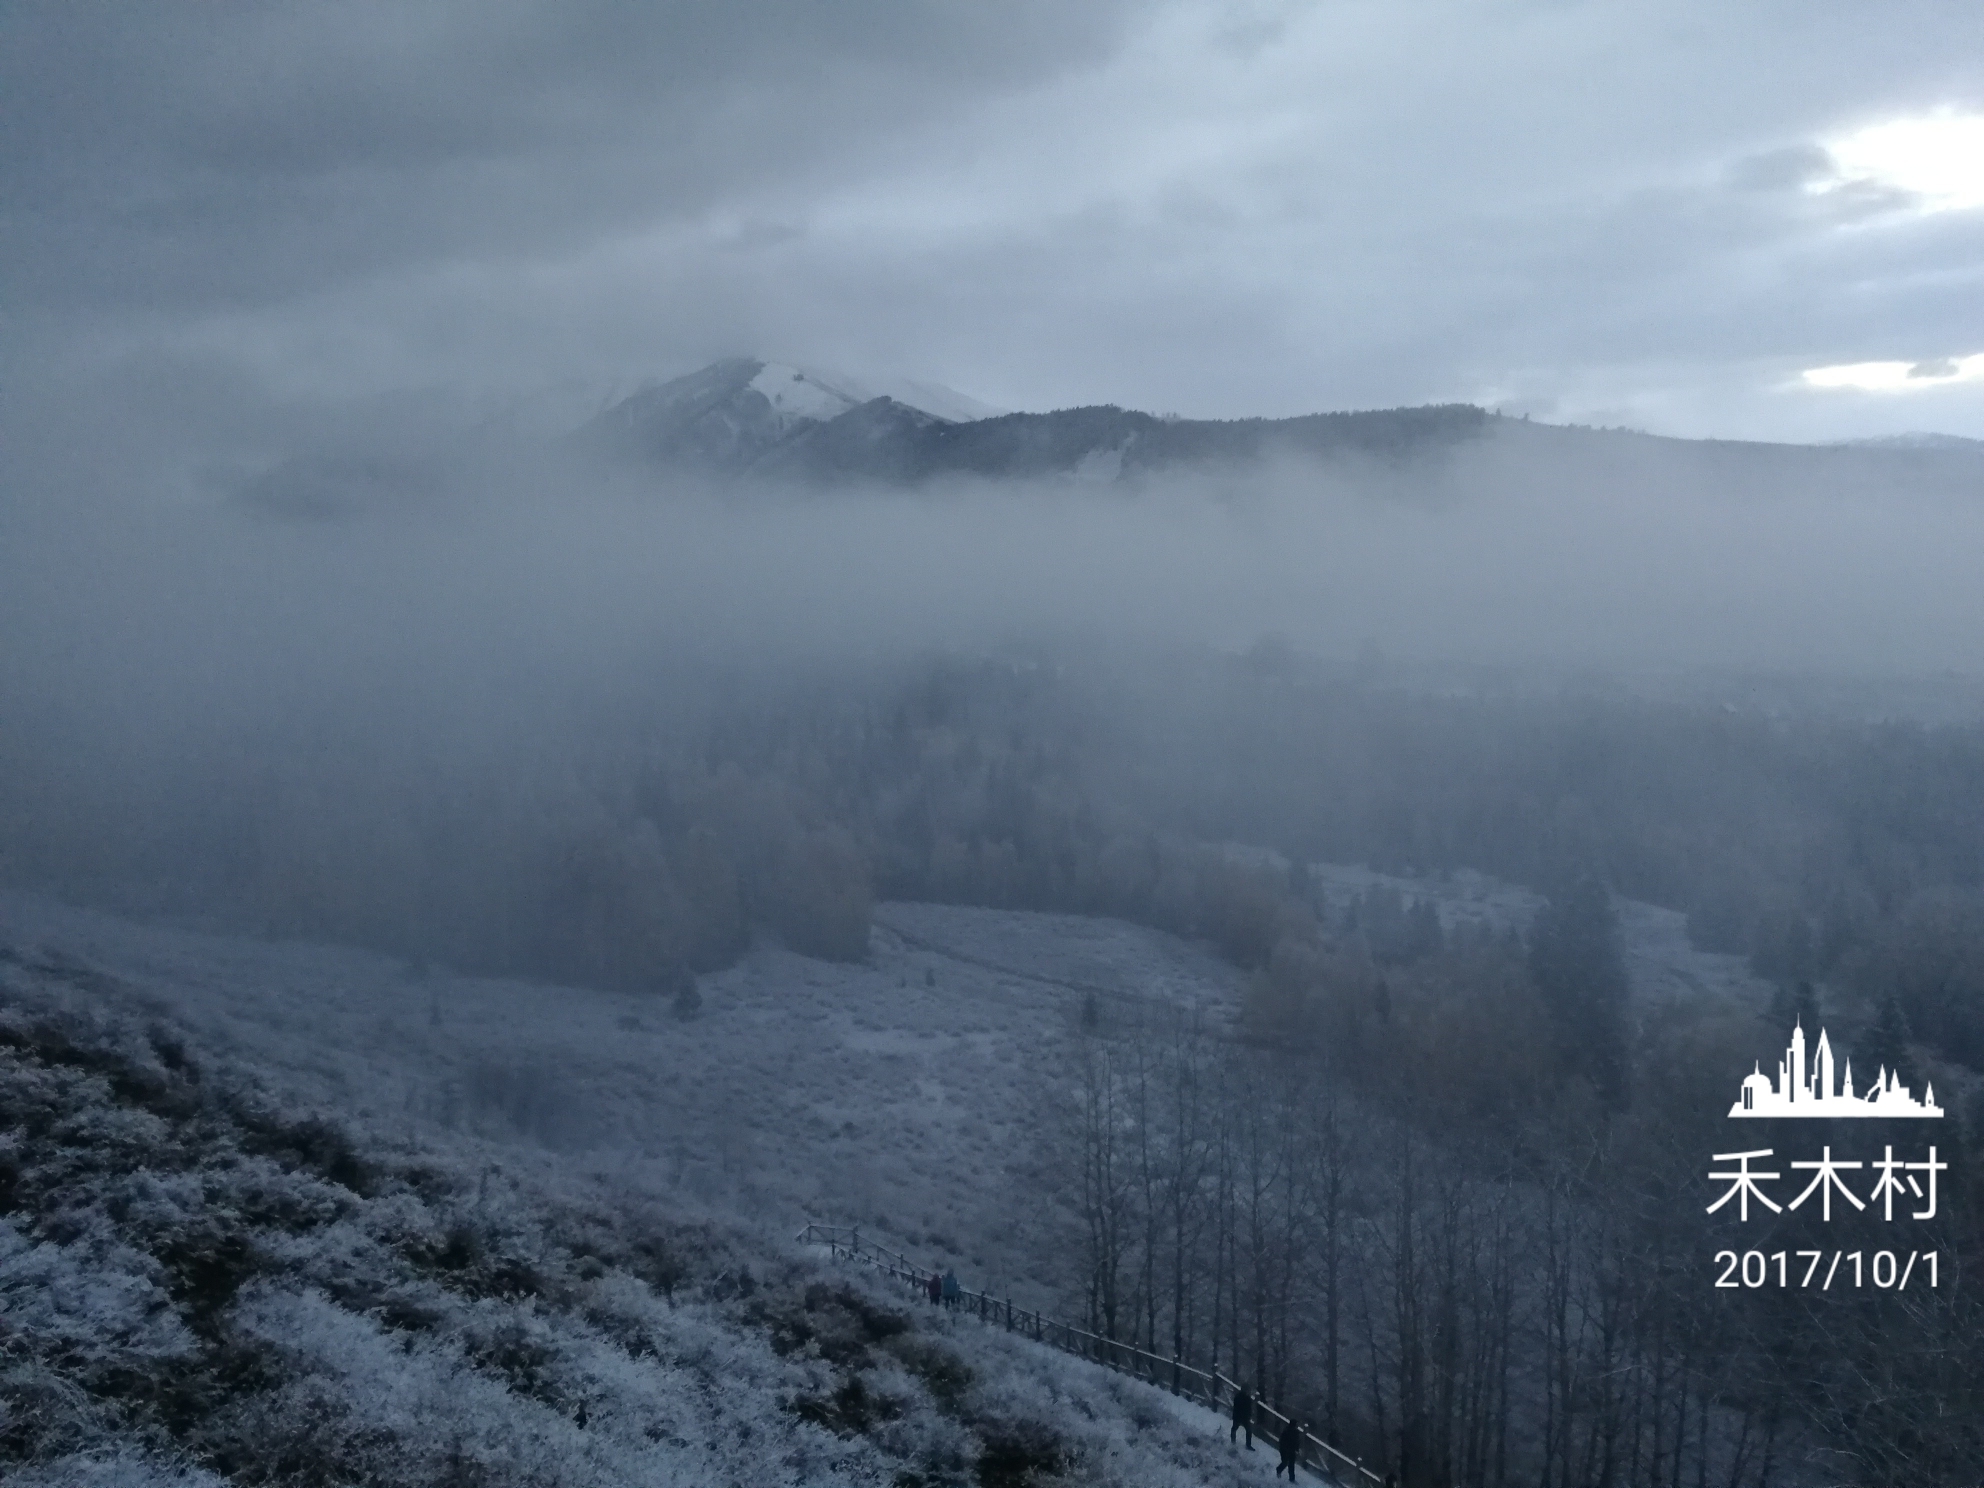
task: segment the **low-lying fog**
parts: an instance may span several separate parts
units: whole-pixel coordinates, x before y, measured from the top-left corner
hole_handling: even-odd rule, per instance
[[[356,509],[300,520],[236,499],[190,499],[121,443],[14,452],[0,509],[0,666],[7,835],[74,849],[86,820],[113,837],[162,814],[253,817],[273,785],[327,818],[356,807],[354,780],[391,781],[390,798],[422,797],[423,781],[479,779],[495,793],[645,751],[659,738],[698,754],[711,723],[740,707],[861,694],[860,677],[889,686],[938,654],[1081,658],[1096,677],[1138,655],[1136,691],[1162,699],[1179,658],[1258,647],[1341,663],[1468,664],[1672,676],[1689,668],[1916,678],[1969,668],[1984,650],[1984,500],[1955,481],[1913,481],[1909,463],[1811,450],[1703,446],[1508,424],[1447,455],[1180,474],[1127,486],[1072,481],[885,490],[709,488],[659,475],[601,475],[536,443],[460,440],[409,489],[388,471]],[[351,434],[361,455],[378,446],[377,429]]]
[[[464,452],[438,482],[376,485],[365,510],[301,521],[152,489],[128,466],[87,488],[64,472],[8,470],[0,571],[11,711],[85,708],[135,722],[336,696],[339,708],[393,708],[420,700],[470,707],[535,686],[612,688],[635,665],[981,647],[1079,634],[1236,648],[1272,633],[1323,657],[1380,649],[1392,659],[1903,674],[1970,668],[1984,641],[1984,588],[1974,581],[1984,541],[1984,490],[1912,480],[1910,466],[1792,449],[1718,461],[1714,447],[1598,435],[1576,454],[1505,428],[1497,437],[1394,467],[1344,463],[1161,478],[1133,489],[1069,481],[914,490],[703,491],[665,476],[606,480],[537,451]]]

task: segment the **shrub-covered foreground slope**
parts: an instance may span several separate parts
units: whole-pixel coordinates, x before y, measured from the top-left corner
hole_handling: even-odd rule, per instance
[[[935,1313],[870,1279],[514,1155],[498,1168],[473,1141],[398,1143],[282,1106],[254,1070],[190,1046],[182,1031],[130,1007],[133,989],[13,952],[0,965],[0,1477],[21,1484],[275,1483],[362,1484],[1199,1483],[1264,1478],[1267,1461],[1231,1457],[1205,1417],[1151,1390],[960,1317]]]

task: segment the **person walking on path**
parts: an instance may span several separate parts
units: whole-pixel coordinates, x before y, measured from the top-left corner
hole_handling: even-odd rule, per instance
[[[938,1273],[932,1272],[927,1280],[926,1287],[928,1298],[932,1306],[938,1306],[942,1299],[942,1283]]]
[[[1252,1427],[1255,1411],[1255,1398],[1250,1388],[1243,1386],[1236,1390],[1232,1407],[1232,1425],[1229,1432],[1229,1445],[1233,1444],[1239,1434],[1244,1430],[1248,1450],[1254,1450]]]
[[[947,1269],[943,1276],[941,1286],[943,1299],[947,1307],[956,1310],[962,1290],[953,1270]]]
[[[1296,1467],[1301,1449],[1303,1434],[1303,1424],[1291,1415],[1281,1435],[1279,1443],[1280,1460],[1275,1470],[1277,1480],[1285,1470],[1291,1484],[1295,1481]]]

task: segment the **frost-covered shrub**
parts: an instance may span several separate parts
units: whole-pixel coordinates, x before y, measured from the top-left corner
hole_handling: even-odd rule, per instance
[[[844,1378],[829,1392],[801,1396],[793,1402],[792,1410],[800,1418],[844,1436],[865,1436],[883,1423],[899,1418],[904,1412],[904,1404],[898,1397],[873,1389],[863,1375],[857,1373]]]
[[[121,1446],[67,1455],[53,1460],[25,1465],[9,1473],[10,1488],[223,1488],[224,1480],[208,1471],[180,1460],[149,1455]]]
[[[954,1414],[961,1410],[966,1394],[973,1381],[973,1371],[955,1351],[941,1342],[919,1334],[911,1333],[890,1341],[890,1350],[906,1370],[923,1384],[940,1410]]]
[[[788,1293],[773,1294],[754,1304],[745,1314],[768,1329],[774,1350],[784,1355],[800,1351],[845,1368],[864,1366],[870,1361],[869,1346],[904,1335],[911,1324],[906,1316],[874,1303],[849,1287],[814,1281],[799,1297]]]
[[[1037,1419],[985,1423],[980,1429],[982,1444],[976,1471],[981,1488],[1027,1488],[1057,1475],[1067,1460],[1067,1448],[1058,1433]]]

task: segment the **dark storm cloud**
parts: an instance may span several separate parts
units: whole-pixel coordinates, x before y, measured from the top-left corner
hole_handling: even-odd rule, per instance
[[[1801,369],[1868,359],[1931,363],[1984,350],[1984,210],[1935,211],[1897,183],[1844,171],[1831,148],[1845,132],[1887,118],[1984,107],[1984,11],[1915,0],[1880,7],[1342,0],[1326,8],[1268,0],[690,5],[412,0],[397,5],[16,6],[0,54],[6,147],[0,154],[0,350],[13,380],[94,370],[121,362],[206,376],[228,362],[276,401],[446,386],[474,394],[589,381],[596,392],[735,352],[937,378],[1006,407],[1109,401],[1218,416],[1462,399],[1684,432],[1820,438],[1929,424],[1984,435],[1984,406],[1966,384],[1886,399],[1799,389]]]
[[[60,3],[19,8],[7,23],[0,78],[8,116],[0,191],[15,306],[132,307],[268,300],[446,255],[496,259],[566,250],[619,228],[693,211],[724,195],[842,161],[876,131],[900,128],[934,109],[1092,59],[1111,34],[1112,7],[1100,4],[936,5],[901,0],[663,5],[398,0],[377,4],[95,6]]]

